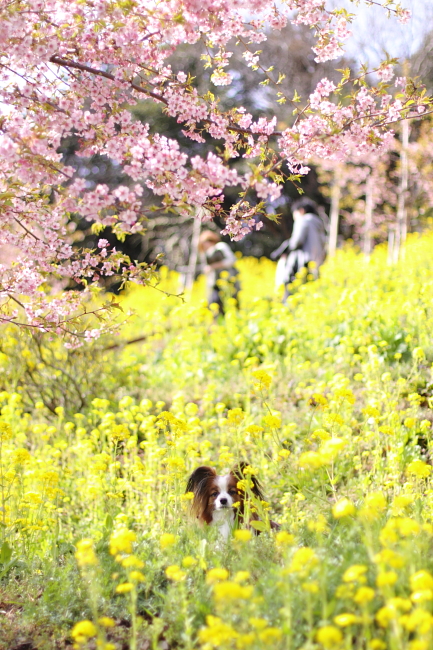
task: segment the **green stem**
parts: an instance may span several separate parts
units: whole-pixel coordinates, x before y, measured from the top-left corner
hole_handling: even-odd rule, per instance
[[[131,614],[131,631],[130,646],[130,650],[137,650],[137,591],[135,585],[134,586],[130,593],[131,595],[131,606],[130,610]]]

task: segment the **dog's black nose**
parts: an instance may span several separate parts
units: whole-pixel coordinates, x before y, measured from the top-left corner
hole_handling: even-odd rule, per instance
[[[223,505],[227,505],[227,498],[221,498],[220,500],[220,504]]]

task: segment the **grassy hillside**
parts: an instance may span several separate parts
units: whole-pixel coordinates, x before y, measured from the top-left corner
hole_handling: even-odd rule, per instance
[[[350,649],[428,650],[433,644],[433,507],[431,486],[433,319],[433,235],[411,238],[399,266],[387,266],[385,249],[377,248],[369,262],[349,248],[325,265],[319,281],[304,283],[300,277],[286,306],[274,295],[272,262],[240,259],[242,289],[240,310],[229,302],[226,318],[216,318],[205,306],[201,281],[187,301],[168,295],[177,293],[177,277],[165,272],[159,291],[134,287],[121,299],[125,312],[133,307],[137,315],[122,327],[121,335],[74,352],[6,329],[0,346],[0,469],[0,649],[64,648],[72,643],[78,648],[202,648]],[[244,459],[263,484],[266,502],[252,498],[248,476],[243,488],[264,524],[258,537],[248,529],[237,530],[227,545],[220,542],[213,527],[199,528],[189,516],[190,494],[184,495],[187,478],[196,466],[207,463],[223,473]],[[269,517],[281,525],[279,533],[269,531]]]

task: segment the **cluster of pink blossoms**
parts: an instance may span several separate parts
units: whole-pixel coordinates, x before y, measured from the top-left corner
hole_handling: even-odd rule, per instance
[[[134,264],[125,256],[105,245],[94,251],[82,251],[71,246],[69,222],[71,214],[95,224],[97,231],[109,226],[120,235],[141,231],[144,216],[143,187],[159,197],[159,207],[191,213],[222,210],[221,198],[227,186],[237,186],[246,194],[226,215],[226,233],[237,239],[262,226],[256,204],[279,197],[280,187],[268,178],[285,160],[293,173],[306,173],[311,157],[342,158],[355,142],[359,152],[378,152],[387,142],[390,124],[405,112],[405,99],[389,100],[381,104],[374,92],[364,88],[346,106],[339,103],[340,88],[325,79],[319,83],[305,111],[299,111],[294,125],[281,133],[276,130],[276,119],[272,114],[255,122],[242,106],[225,112],[209,92],[201,96],[186,71],[173,73],[168,61],[179,47],[205,40],[209,52],[213,50],[211,84],[230,84],[230,45],[239,39],[250,44],[264,42],[269,29],[282,29],[289,21],[310,26],[316,31],[316,59],[321,61],[337,57],[349,32],[347,21],[337,10],[328,11],[324,0],[293,0],[277,4],[272,0],[139,0],[123,3],[105,0],[0,0],[0,209],[2,216],[0,246],[13,252],[14,265],[5,259],[0,266],[0,320],[19,323],[48,331],[66,332],[73,344],[82,334],[76,316],[83,294],[68,292],[54,302],[42,289],[48,279],[81,282],[96,281],[104,275],[119,274],[126,280],[148,282],[154,270]],[[130,180],[130,185],[111,190],[103,184],[92,188],[70,167],[64,165],[59,149],[63,139],[73,137],[77,143],[76,155],[85,158],[97,154],[110,158]],[[156,104],[179,122],[179,133],[215,147],[206,157],[188,157],[177,142],[133,119],[127,107],[145,99]],[[258,173],[235,171],[231,161],[243,157]],[[395,2],[382,1],[405,22],[408,13]],[[392,70],[383,65],[378,74],[386,82]],[[257,65],[258,54],[245,56],[247,64]],[[416,108],[417,97],[410,97]]]

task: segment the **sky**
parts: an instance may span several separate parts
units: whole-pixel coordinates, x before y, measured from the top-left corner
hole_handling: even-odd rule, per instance
[[[358,14],[352,28],[353,34],[345,43],[345,51],[361,62],[368,62],[371,66],[385,58],[384,53],[386,52],[392,57],[397,57],[403,60],[409,57],[419,49],[427,32],[433,30],[433,0],[401,0],[401,5],[412,12],[412,17],[406,25],[401,25],[395,17],[387,18],[387,11],[377,6],[367,6],[363,1],[358,7],[349,0],[334,0],[333,4],[340,6],[344,5],[350,13]]]

